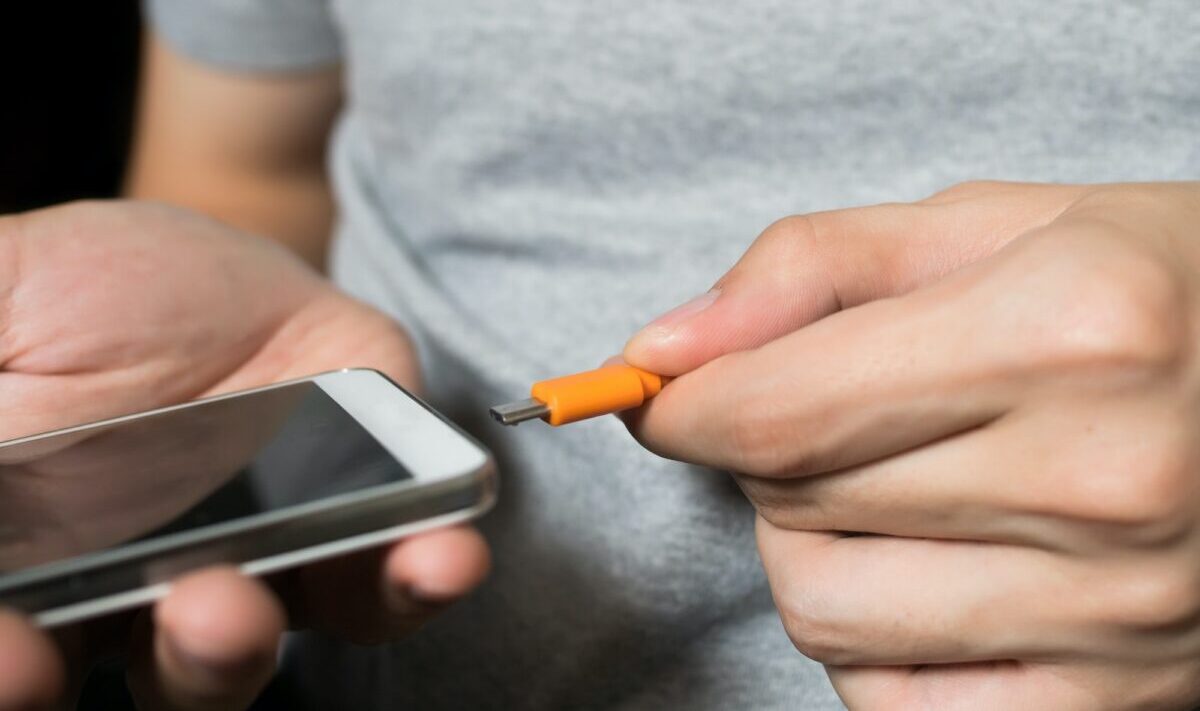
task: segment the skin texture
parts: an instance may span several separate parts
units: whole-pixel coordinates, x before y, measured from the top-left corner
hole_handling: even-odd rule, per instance
[[[0,440],[347,366],[375,367],[411,388],[419,387],[416,364],[407,337],[388,317],[340,293],[285,249],[188,212],[159,205],[117,202],[76,204],[0,219]],[[394,546],[318,563],[274,578],[271,587],[226,569],[203,570],[176,582],[169,596],[152,609],[57,631],[52,641],[15,614],[0,611],[0,710],[67,706],[94,658],[119,651],[129,656],[131,689],[142,709],[237,709],[248,704],[271,676],[280,633],[287,623],[316,628],[355,642],[380,642],[401,636],[481,582],[490,564],[486,544],[472,528],[453,528],[412,537]]]
[[[643,445],[665,456],[730,470],[756,508],[759,550],[787,633],[802,653],[825,664],[842,699],[853,709],[1192,708],[1200,699],[1200,447],[1200,375],[1196,355],[1200,183],[1064,187],[973,182],[910,205],[886,205],[789,218],[769,227],[717,286],[715,299],[647,327],[629,342],[622,356],[631,364],[678,377],[627,423]]]
[[[171,50],[150,31],[143,49],[138,111],[125,191],[129,197],[167,202],[208,214],[236,227],[283,243],[318,269],[324,265],[334,210],[324,158],[331,129],[341,103],[341,70],[337,66],[285,72],[225,72],[191,60]]]
[[[203,408],[181,410],[175,418],[142,420],[133,425],[86,435],[82,433],[41,441],[32,451],[27,445],[0,450],[0,550],[0,570],[12,570],[127,542],[172,520],[220,487],[243,468],[284,422],[300,395],[279,389],[250,399],[240,398],[210,403]]]

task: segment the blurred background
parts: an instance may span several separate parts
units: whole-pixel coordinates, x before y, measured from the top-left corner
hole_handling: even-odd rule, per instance
[[[3,3],[0,16],[3,39],[0,43],[0,74],[4,95],[0,110],[0,214],[18,211],[78,198],[113,196],[118,190],[128,147],[137,71],[140,26],[137,0],[106,0],[102,2],[58,3],[19,2]]]

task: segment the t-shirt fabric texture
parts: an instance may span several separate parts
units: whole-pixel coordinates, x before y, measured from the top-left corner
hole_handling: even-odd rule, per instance
[[[431,402],[484,440],[498,454],[503,480],[498,508],[479,524],[494,548],[495,572],[481,590],[405,641],[377,648],[354,648],[305,634],[290,643],[285,662],[313,708],[823,709],[841,707],[820,666],[796,653],[781,627],[756,553],[751,509],[726,474],[664,461],[640,449],[613,417],[553,430],[537,424],[502,430],[486,419],[488,405],[522,397],[532,381],[597,365],[656,314],[709,288],[767,224],[789,214],[868,203],[916,199],[968,178],[1068,182],[1181,179],[1200,177],[1200,14],[1189,0],[1086,2],[905,0],[583,2],[569,0],[148,0],[150,22],[177,52],[234,71],[292,71],[343,62],[347,95],[329,155],[340,210],[331,269],[340,286],[395,316],[416,338]]]

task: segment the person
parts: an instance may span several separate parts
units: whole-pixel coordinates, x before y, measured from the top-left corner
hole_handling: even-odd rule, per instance
[[[11,428],[34,429],[103,408],[90,393],[64,391],[79,373],[99,372],[125,408],[258,382],[348,359],[416,371],[391,321],[411,337],[425,394],[459,421],[483,435],[502,458],[504,488],[497,511],[479,523],[497,562],[475,593],[396,644],[363,648],[335,621],[377,596],[380,561],[347,565],[375,583],[318,569],[302,576],[311,615],[295,621],[314,626],[287,645],[282,663],[314,708],[1188,708],[1199,700],[1195,321],[1199,17],[1180,1],[1103,7],[1080,3],[327,3],[317,0],[201,4],[155,0],[131,195],[209,213],[284,244],[320,266],[334,232],[331,274],[348,299],[257,239],[163,208],[131,204],[76,206],[1,222],[11,284],[5,334],[35,373],[27,397],[4,400],[44,416],[3,419]],[[270,652],[284,623],[280,600],[224,570],[199,580],[226,592],[198,600],[187,579],[136,629],[132,680],[147,708],[243,706],[270,672]],[[675,378],[625,425],[619,421],[500,432],[486,427],[486,406],[519,395],[534,379],[590,367],[615,350],[628,362]],[[423,565],[444,564],[445,600],[461,596],[479,579],[487,561],[472,532],[419,554]],[[38,679],[51,652],[19,619],[5,618],[0,679]],[[238,636],[226,638],[212,668],[181,675],[173,647],[233,633],[225,610],[238,610]],[[412,582],[415,545],[390,552],[383,580]],[[39,349],[6,334],[45,329]],[[91,298],[62,301],[63,284],[80,284]],[[42,261],[30,245],[67,245]],[[1043,183],[962,182],[981,175]]]

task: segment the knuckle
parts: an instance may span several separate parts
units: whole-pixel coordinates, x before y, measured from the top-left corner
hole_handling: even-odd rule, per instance
[[[777,611],[788,638],[799,652],[809,658],[825,664],[848,664],[861,661],[865,650],[869,648],[870,633],[854,623],[856,616],[845,605],[844,586],[840,581],[845,573],[844,568],[831,558],[829,549],[812,549],[802,552],[792,549],[785,551],[775,550],[775,554],[804,555],[804,568],[771,566],[771,558],[761,536],[759,541]],[[868,639],[860,639],[859,634],[868,632]]]
[[[813,219],[806,215],[795,215],[780,219],[768,226],[757,238],[754,243],[734,268],[719,280],[715,286],[719,288],[733,275],[746,270],[753,270],[755,280],[772,280],[776,287],[785,288],[792,285],[797,275],[812,271],[814,265],[821,264],[822,246]]]
[[[780,259],[789,264],[807,258],[819,239],[814,221],[809,215],[791,215],[778,220],[767,227],[756,241],[755,248],[765,250],[775,258]]]
[[[780,616],[789,639],[797,650],[806,657],[823,664],[840,665],[854,663],[855,656],[846,631],[822,610],[826,609],[814,595],[806,595],[799,599],[793,598],[789,602],[779,605]]]
[[[1187,533],[1192,523],[1189,507],[1195,485],[1194,481],[1192,448],[1178,437],[1166,435],[1161,441],[1133,449],[1123,456],[1109,457],[1109,461],[1101,466],[1082,468],[1076,475],[1071,499],[1076,502],[1076,512],[1087,518],[1126,528],[1126,538],[1132,537],[1132,542],[1150,544],[1165,543]]]
[[[795,528],[792,512],[794,508],[791,498],[781,486],[782,481],[750,476],[734,475],[738,485],[745,496],[753,505],[757,513],[765,520],[778,528],[787,529]]]
[[[809,216],[804,214],[788,215],[774,222],[763,232],[763,238],[770,240],[780,240],[791,241],[798,237],[806,239],[813,237],[813,224]]]
[[[728,435],[730,447],[731,467],[735,472],[769,479],[779,479],[803,477],[824,472],[837,464],[830,448],[830,434],[811,424],[834,422],[832,417],[821,417],[819,413],[796,413],[787,401],[770,392],[746,395],[732,406]],[[835,431],[831,425],[828,432]]]
[[[1187,329],[1184,317],[1185,285],[1175,269],[1152,255],[1122,246],[1112,251],[1117,253],[1111,262],[1075,265],[1060,286],[1066,290],[1047,333],[1050,340],[1047,350],[1050,358],[1066,368],[1095,368],[1138,371],[1172,369],[1180,363],[1188,346]]]
[[[748,394],[732,406],[730,436],[734,466],[737,472],[766,477],[779,477],[789,473],[790,467],[785,453],[789,440],[787,418],[777,412],[780,406],[775,398],[757,394]]]
[[[836,517],[833,512],[836,506],[820,489],[821,477],[796,479],[792,478],[778,479],[738,476],[738,483],[746,497],[752,502],[757,513],[768,522],[781,529],[815,531],[835,529]]]
[[[1164,631],[1194,624],[1200,615],[1200,575],[1188,565],[1173,564],[1151,571],[1140,570],[1126,575],[1119,581],[1108,586],[1109,593],[1104,599],[1107,610],[1103,615],[1107,622],[1118,627],[1148,631]]]
[[[761,246],[781,268],[774,271],[779,277],[793,283],[797,274],[805,274],[807,279],[824,280],[824,291],[833,295],[838,310],[846,303],[857,303],[881,291],[912,288],[905,276],[912,270],[910,235],[927,233],[933,217],[930,206],[904,203],[885,203],[869,206],[791,216],[774,223],[760,236]]]

